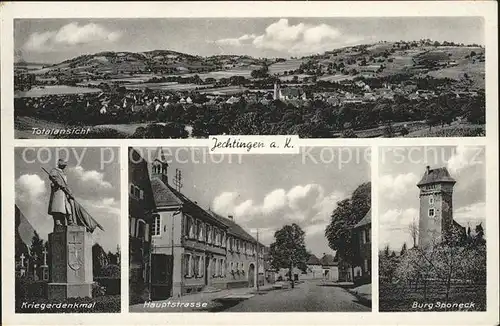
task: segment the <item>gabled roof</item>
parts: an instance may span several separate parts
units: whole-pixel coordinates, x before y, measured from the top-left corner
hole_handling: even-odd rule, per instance
[[[210,210],[209,211],[209,212],[213,217],[217,219],[222,223],[228,226],[228,228],[227,233],[231,235],[236,236],[247,241],[251,242],[256,243],[256,239],[252,236],[239,225],[235,222],[229,218],[225,218]]]
[[[181,205],[183,203],[171,190],[163,181],[156,177],[151,179],[151,184],[155,203],[156,207],[173,206]]]
[[[311,254],[306,264],[309,265],[321,265],[321,262],[319,258],[318,258],[313,254]]]
[[[321,265],[324,266],[337,266],[338,264],[338,262],[336,262],[333,256],[329,254],[324,254],[322,258],[320,260]]]
[[[152,178],[151,183],[153,194],[157,209],[158,208],[168,206],[182,206],[182,210],[196,215],[192,217],[204,218],[206,220],[210,220],[214,222],[220,226],[225,227],[226,225],[215,218],[211,214],[201,207],[195,202],[192,201],[183,194],[162,181],[158,178]]]
[[[427,169],[419,183],[416,185],[419,187],[425,185],[437,183],[456,183],[456,182],[450,175],[446,167],[437,168],[435,169],[430,169],[428,166]]]
[[[352,228],[357,228],[363,226],[371,224],[371,208],[370,208],[366,215]]]
[[[35,230],[27,218],[26,218],[17,205],[15,205],[15,218],[16,234],[18,234],[23,243],[29,248],[30,245],[35,232]]]

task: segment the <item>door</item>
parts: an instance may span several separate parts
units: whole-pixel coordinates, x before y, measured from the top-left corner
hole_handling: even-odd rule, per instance
[[[249,264],[248,277],[248,286],[252,288],[255,287],[255,268],[254,264]]]
[[[172,255],[158,254],[151,254],[151,295],[152,299],[165,299],[171,297],[173,278],[173,262]]]

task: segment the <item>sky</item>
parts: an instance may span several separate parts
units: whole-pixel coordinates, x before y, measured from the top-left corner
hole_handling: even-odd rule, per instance
[[[387,245],[393,250],[399,251],[404,243],[410,248],[414,245],[407,227],[414,221],[418,222],[419,210],[419,190],[416,185],[424,174],[427,166],[432,168],[446,167],[451,176],[456,180],[453,195],[453,217],[457,222],[466,227],[470,225],[472,230],[480,222],[487,227],[485,221],[486,213],[485,192],[486,188],[485,171],[485,154],[484,147],[465,146],[445,147],[429,146],[425,147],[380,147],[379,178],[378,182],[379,204],[379,248],[383,248]]]
[[[207,148],[174,148],[163,148],[165,157],[169,163],[168,173],[171,186],[177,169],[181,170],[183,187],[180,191],[204,208],[212,210],[224,216],[233,215],[235,221],[255,237],[259,227],[259,240],[266,245],[272,244],[274,232],[286,224],[297,223],[306,232],[305,241],[307,249],[320,258],[325,253],[333,254],[324,235],[324,231],[337,202],[350,196],[359,185],[370,180],[369,148],[364,147],[352,148],[307,148],[302,154],[276,155],[272,154],[260,155],[244,154],[239,161],[237,154],[230,156],[210,155]],[[149,162],[154,159],[157,149],[153,148],[143,150],[143,155]]]
[[[115,252],[120,242],[120,210],[120,179],[119,156],[118,148],[108,147],[104,148],[78,147],[72,148],[42,147],[17,147],[15,151],[15,201],[21,211],[44,240],[48,240],[48,235],[53,229],[53,218],[48,213],[48,206],[50,195],[50,182],[42,167],[49,171],[54,168],[59,157],[67,160],[68,164],[65,170],[68,177],[68,184],[73,193],[76,200],[103,226],[104,230],[96,229],[92,235],[93,240],[101,245],[105,251]]]
[[[271,17],[269,18],[190,18],[82,19],[16,19],[14,23],[14,34],[16,59],[23,59],[28,62],[49,63],[57,63],[84,54],[89,54],[105,51],[126,51],[137,52],[160,49],[205,56],[221,54],[244,54],[256,57],[287,57],[314,54],[341,47],[382,41],[417,40],[425,38],[441,41],[451,41],[467,44],[473,43],[484,44],[484,30],[482,17],[373,17],[301,18]]]

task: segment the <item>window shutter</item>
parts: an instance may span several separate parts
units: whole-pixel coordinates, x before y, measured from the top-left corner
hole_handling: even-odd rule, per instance
[[[136,220],[135,218],[131,218],[129,222],[130,224],[130,234],[132,237],[136,237]]]
[[[149,224],[145,223],[145,241],[148,242],[149,242],[150,231],[149,228]]]

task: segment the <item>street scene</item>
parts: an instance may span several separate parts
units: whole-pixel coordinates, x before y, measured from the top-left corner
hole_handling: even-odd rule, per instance
[[[120,312],[120,288],[121,284],[120,261],[121,253],[119,244],[120,200],[119,149],[112,147],[17,147],[15,152],[15,308],[17,313],[103,313]]]
[[[129,295],[131,312],[176,312],[203,311],[207,312],[234,311],[256,312],[273,311],[371,311],[371,195],[369,147],[321,147],[304,148],[301,154],[279,155],[221,155],[209,154],[206,148],[188,147],[138,148],[129,148]]]
[[[459,146],[437,147],[380,147],[381,166],[379,178],[380,206],[379,279],[379,306],[381,311],[486,311],[486,207],[485,150],[483,146]]]
[[[302,138],[446,137],[485,136],[485,72],[484,21],[479,17],[417,17],[255,18],[232,18],[64,19],[16,19],[14,26],[14,110],[16,138],[204,138],[210,135],[297,135]]]

